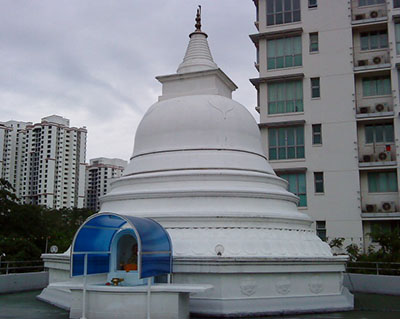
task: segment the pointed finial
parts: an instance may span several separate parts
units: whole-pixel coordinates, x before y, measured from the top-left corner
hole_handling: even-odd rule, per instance
[[[197,29],[194,31],[198,32],[197,31],[201,32],[201,5],[198,6],[195,22],[196,20],[195,28]]]

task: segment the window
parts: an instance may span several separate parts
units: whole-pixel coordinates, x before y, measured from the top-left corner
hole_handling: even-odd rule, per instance
[[[306,207],[307,205],[306,185],[306,181],[305,174],[303,173],[294,173],[292,174],[280,174],[279,176],[284,179],[289,183],[288,191],[297,195],[300,199],[298,207]]]
[[[310,40],[310,44],[309,51],[312,52],[318,52],[319,50],[318,38],[318,34],[316,31],[315,33],[311,33],[309,34]]]
[[[313,145],[322,144],[322,137],[321,124],[313,124],[312,127],[312,141]]]
[[[393,3],[394,8],[399,8],[400,6],[400,0],[394,0]]]
[[[267,0],[267,26],[271,25],[287,23],[295,22],[300,21],[300,0]]]
[[[370,5],[381,4],[385,3],[385,0],[359,0],[359,6],[366,6]]]
[[[365,128],[365,137],[366,143],[385,143],[394,142],[394,129],[393,124],[376,124],[374,125],[366,125]]]
[[[398,188],[397,183],[397,175],[395,171],[391,171],[393,172],[369,172],[368,175],[368,192],[372,193],[385,192],[397,192]]]
[[[267,56],[268,54],[267,63],[267,68],[270,69],[284,68],[298,66],[302,66],[302,55],[301,36],[294,37],[284,38],[268,40],[267,45]]]
[[[395,26],[395,30],[396,46],[396,53],[399,54],[400,54],[400,23],[396,23]],[[399,4],[400,2],[400,0],[399,0]],[[400,8],[400,5],[399,6]]]
[[[297,80],[293,81],[277,82],[268,84],[268,114],[288,113],[293,112],[303,112],[303,89],[302,80]]]
[[[383,77],[379,77],[363,78],[362,83],[363,91],[363,95],[364,97],[371,96],[386,95],[390,95],[391,93],[391,85],[390,76],[385,76]]]
[[[311,78],[311,97],[314,98],[319,98],[320,96],[320,79],[319,77],[317,78]]]
[[[308,7],[311,8],[316,8],[317,6],[317,0],[308,0]]]
[[[388,48],[388,39],[387,30],[383,30],[379,31],[363,32],[360,35],[360,42],[361,50],[371,50],[384,48]]]
[[[269,131],[269,156],[270,160],[285,159],[304,158],[304,126],[292,126],[294,127],[270,128]]]
[[[321,240],[326,241],[326,222],[324,221],[316,221],[316,231],[317,235]]]
[[[323,172],[314,172],[314,177],[315,189],[315,193],[324,193],[324,181]]]

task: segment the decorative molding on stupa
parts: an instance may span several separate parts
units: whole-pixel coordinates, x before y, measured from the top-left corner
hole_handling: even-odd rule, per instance
[[[331,258],[332,254],[329,245],[318,238],[313,230],[309,229],[297,229],[294,227],[283,228],[274,226],[273,224],[259,223],[259,227],[242,227],[238,226],[234,227],[182,227],[178,228],[166,227],[174,244],[174,256],[178,257],[183,256],[189,257],[204,256],[237,257],[247,257],[251,256],[255,257],[274,258]],[[191,245],[193,237],[197,238],[198,245]]]

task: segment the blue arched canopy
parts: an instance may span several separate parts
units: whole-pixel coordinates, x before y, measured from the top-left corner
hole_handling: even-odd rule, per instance
[[[112,213],[98,213],[88,218],[76,233],[72,244],[71,257],[71,276],[75,276],[84,275],[84,265],[85,255],[87,255],[87,274],[97,274],[110,272],[111,244],[116,234],[123,229],[130,228],[134,231],[138,246],[138,268],[139,278],[143,278],[172,273],[172,244],[169,236],[166,230],[158,223],[152,219],[135,217]]]

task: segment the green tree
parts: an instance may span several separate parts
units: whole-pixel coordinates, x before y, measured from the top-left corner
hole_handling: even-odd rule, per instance
[[[41,254],[45,252],[46,246],[57,245],[60,253],[64,251],[70,246],[74,235],[79,227],[93,212],[86,209],[65,209],[57,210],[35,205],[19,204],[11,184],[4,180],[0,180],[0,253],[6,253],[8,260],[35,260],[39,259]]]
[[[7,180],[3,179],[0,178],[0,216],[4,216],[4,214],[5,214],[17,204],[18,200],[15,194],[15,190],[11,184]]]
[[[377,260],[381,260],[391,262],[400,262],[400,233],[399,229],[395,229],[390,231],[380,230],[375,230],[370,233],[370,236],[373,241],[377,243],[380,247],[376,254]]]

